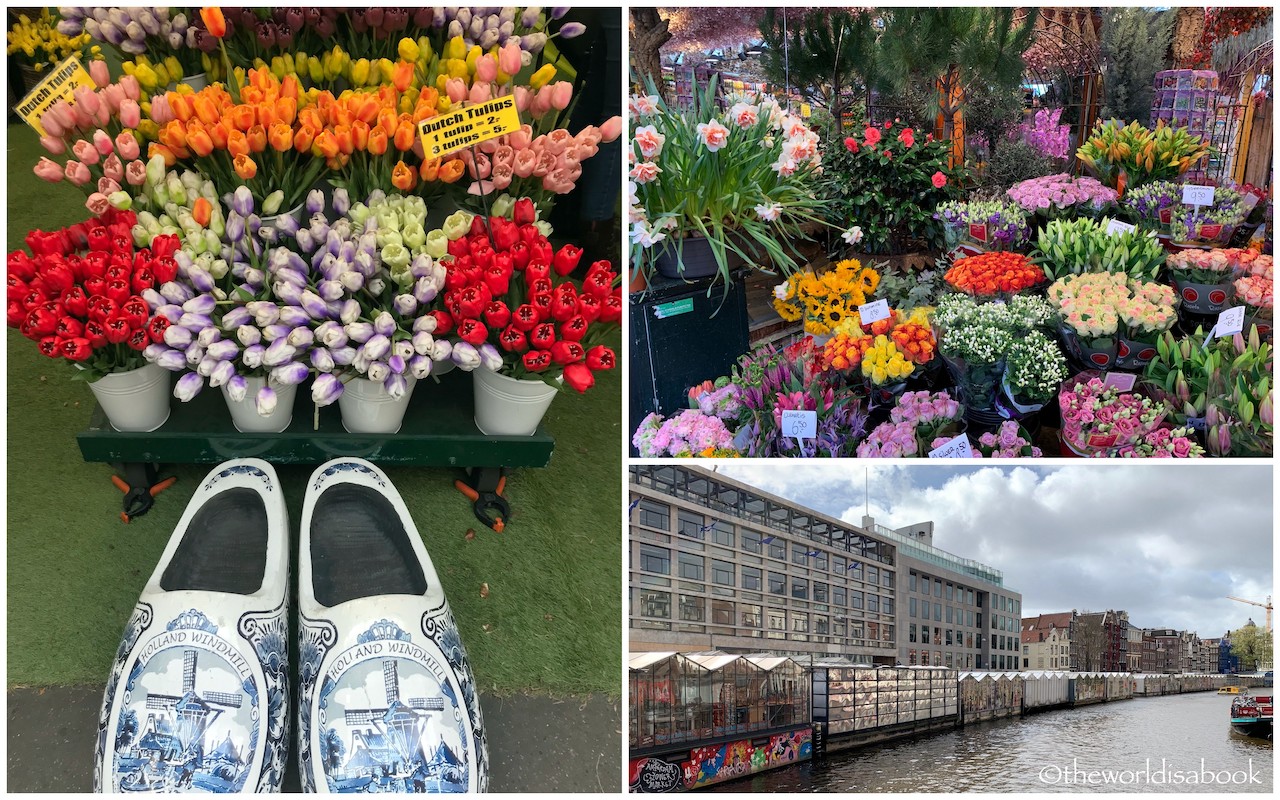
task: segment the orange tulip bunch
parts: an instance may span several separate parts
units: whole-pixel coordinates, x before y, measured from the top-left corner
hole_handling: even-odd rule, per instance
[[[158,125],[157,142],[150,145],[150,155],[161,155],[169,167],[179,160],[191,160],[197,170],[211,179],[221,194],[230,192],[240,185],[248,186],[258,203],[277,189],[283,193],[282,208],[287,210],[299,204],[326,165],[326,160],[341,149],[328,138],[317,142],[324,127],[313,108],[301,106],[302,92],[292,75],[278,81],[268,70],[250,70],[247,84],[239,90],[239,103],[218,83],[191,94],[167,92],[162,103],[152,102],[151,115]]]
[[[442,158],[424,159],[417,124],[438,114],[440,96],[435,88],[409,89],[403,92],[392,86],[383,86],[374,91],[347,91],[335,98],[329,91],[308,92],[315,101],[298,113],[304,129],[316,129],[313,147],[333,171],[341,173],[339,181],[353,198],[367,198],[373,190],[412,192],[422,183],[454,183],[464,175],[464,165],[456,153]]]

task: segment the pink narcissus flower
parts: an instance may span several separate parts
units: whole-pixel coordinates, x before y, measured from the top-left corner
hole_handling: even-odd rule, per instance
[[[600,127],[601,141],[607,143],[613,142],[620,136],[622,128],[622,122],[621,117],[615,115],[604,122]]]
[[[739,128],[747,128],[752,127],[757,124],[759,119],[758,108],[754,105],[742,102],[739,102],[732,107],[729,112],[729,116]]]
[[[714,119],[706,123],[701,123],[696,126],[699,137],[710,152],[716,152],[727,144],[729,129]]]
[[[42,157],[33,170],[36,176],[43,180],[52,183],[60,182],[65,176],[63,167],[46,157]]]
[[[125,177],[126,181],[129,185],[138,186],[143,184],[146,179],[146,164],[140,160],[133,160],[125,167]]]
[[[72,151],[78,160],[89,166],[96,165],[100,159],[100,155],[90,142],[82,139],[76,141],[72,146]]]
[[[122,159],[126,161],[130,161],[138,158],[140,154],[140,147],[133,135],[126,131],[122,131],[115,139],[115,149]]]
[[[89,69],[90,76],[99,89],[103,89],[110,84],[110,76],[108,68],[105,61],[95,61],[90,62]]]
[[[629,173],[629,177],[633,179],[637,184],[645,184],[657,179],[658,175],[662,172],[661,168],[654,162],[642,162],[634,167]]]
[[[47,135],[40,138],[41,144],[47,152],[57,155],[63,154],[66,150],[66,142],[60,137],[51,135]]]
[[[658,132],[655,126],[641,126],[634,131],[633,136],[634,142],[639,146],[641,154],[646,159],[653,160],[660,154],[666,137]]]

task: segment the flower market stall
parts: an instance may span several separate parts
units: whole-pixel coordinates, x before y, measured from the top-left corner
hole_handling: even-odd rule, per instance
[[[539,423],[557,394],[588,392],[599,372],[617,366],[613,347],[623,308],[612,248],[585,257],[573,225],[552,228],[554,205],[590,178],[590,160],[620,137],[621,119],[606,108],[580,113],[576,96],[591,79],[573,68],[574,41],[588,30],[564,8],[178,9],[61,7],[45,49],[75,45],[67,60],[47,65],[40,83],[15,109],[37,132],[46,155],[31,167],[41,180],[77,186],[86,196],[83,221],[55,231],[33,230],[8,258],[7,319],[46,356],[67,364],[66,375],[88,381],[98,405],[79,441],[85,460],[126,464],[126,514],[145,513],[160,463],[201,463],[249,455],[285,463],[319,462],[343,453],[389,462],[470,468],[477,516],[501,529],[503,468],[546,465],[554,443]]]
[[[664,98],[653,81],[632,83],[630,173],[632,355],[644,368],[632,388],[632,452],[642,457],[1182,457],[1271,455],[1273,434],[1271,188],[1235,182],[1215,168],[1224,152],[1191,118],[1161,114],[1169,71],[1153,65],[1151,107],[1126,120],[1104,113],[1078,136],[1018,80],[1024,62],[1012,52],[1007,70],[980,63],[934,65],[889,40],[891,31],[910,37],[909,21],[936,13],[960,27],[975,13],[1019,43],[1025,22],[997,12],[903,11],[876,7],[851,14],[800,14],[788,49],[764,53],[762,70],[774,83],[720,99],[712,73],[701,96]],[[839,76],[797,61],[796,46],[819,48],[837,34],[855,36],[878,60],[855,70],[861,98],[833,94]],[[739,321],[753,281],[773,288],[767,302],[781,332],[748,338]],[[983,132],[980,161],[958,158],[967,114]],[[904,86],[898,66],[953,70],[934,84]],[[1015,97],[1001,127],[990,120],[992,91]],[[707,302],[670,303],[672,279]],[[792,102],[792,91],[832,112],[824,115]],[[768,52],[770,15],[759,21]],[[957,113],[933,119],[940,102]]]

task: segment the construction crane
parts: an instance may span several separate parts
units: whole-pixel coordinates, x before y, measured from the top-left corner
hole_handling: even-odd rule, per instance
[[[1273,609],[1271,596],[1267,596],[1265,604],[1232,596],[1227,596],[1228,599],[1256,606],[1265,609],[1266,615],[1266,631],[1272,632],[1272,611]]]

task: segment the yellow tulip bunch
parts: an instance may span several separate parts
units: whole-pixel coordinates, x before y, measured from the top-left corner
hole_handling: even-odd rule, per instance
[[[124,61],[121,66],[125,74],[134,76],[138,81],[142,91],[148,95],[166,91],[171,84],[175,84],[186,76],[180,63],[175,56],[170,55],[162,59],[151,59],[143,53],[130,61]]]
[[[47,8],[43,8],[35,20],[24,14],[18,16],[18,22],[7,32],[7,55],[16,55],[37,71],[41,71],[73,55],[83,55],[90,41],[89,35],[83,32],[75,36],[67,36],[59,32],[56,27],[58,20]]]

